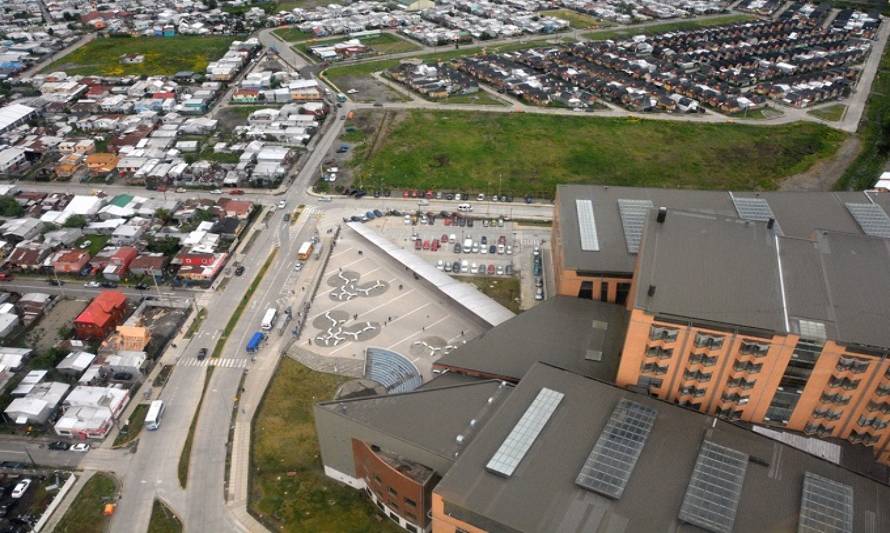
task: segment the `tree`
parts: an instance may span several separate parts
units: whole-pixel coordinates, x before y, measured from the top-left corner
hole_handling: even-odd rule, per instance
[[[169,209],[160,208],[155,211],[154,216],[164,224],[166,225],[172,218],[172,214]]]
[[[7,217],[16,217],[21,216],[24,212],[23,208],[14,198],[7,196],[0,196],[0,215]]]
[[[69,228],[80,228],[84,227],[87,223],[86,218],[82,215],[73,215],[67,219],[64,224],[64,227]]]
[[[215,9],[219,6],[217,0],[206,0],[205,3],[208,9]]]
[[[155,253],[162,253],[167,256],[173,256],[179,251],[180,247],[179,240],[173,237],[167,237],[160,239],[150,240],[148,246],[148,251]]]

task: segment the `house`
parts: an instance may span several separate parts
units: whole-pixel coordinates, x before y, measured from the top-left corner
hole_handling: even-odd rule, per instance
[[[63,374],[74,377],[79,377],[92,363],[96,356],[87,352],[78,351],[76,352],[71,352],[56,366],[56,370]]]
[[[39,219],[31,217],[20,217],[22,218],[11,219],[0,225],[0,233],[6,239],[17,242],[27,240],[37,236],[40,232],[43,225]],[[19,199],[23,196],[19,194]]]
[[[14,331],[19,322],[19,316],[10,312],[0,312],[0,338],[5,338]]]
[[[84,172],[86,169],[83,156],[77,153],[71,153],[62,157],[55,165],[54,170],[56,177],[62,180],[70,180],[76,176]]]
[[[69,388],[68,384],[56,382],[42,382],[33,386],[28,394],[23,397],[14,399],[4,411],[6,417],[17,425],[36,424],[42,425],[46,423],[64,397]]]
[[[181,279],[200,282],[208,281],[212,281],[222,269],[229,254],[223,253],[209,253],[181,252],[176,257],[176,261],[181,265],[177,275]]]
[[[74,321],[75,333],[78,339],[91,340],[102,340],[116,327],[123,322],[123,318],[126,311],[126,297],[123,293],[116,291],[103,291],[94,299]]]
[[[51,295],[46,293],[30,292],[22,295],[16,305],[22,317],[25,324],[27,325],[36,320],[43,315],[45,311],[53,305],[55,301]]]
[[[147,275],[155,277],[162,277],[166,268],[170,261],[163,253],[142,253],[133,260],[130,265],[130,272],[137,275]]]
[[[117,155],[110,153],[92,153],[86,156],[85,163],[91,175],[95,176],[110,173],[116,168],[119,162],[119,159]]]
[[[37,271],[43,266],[43,262],[49,254],[50,250],[44,244],[31,241],[27,241],[18,244],[7,257],[5,262],[8,267],[14,270],[21,271]]]
[[[102,347],[102,351],[109,350],[116,352],[133,351],[140,352],[144,350],[149,343],[151,338],[150,332],[148,328],[143,326],[123,325],[117,327],[115,334],[108,338]]]
[[[63,403],[64,412],[54,426],[55,431],[59,436],[87,439],[93,438],[97,439],[104,438],[113,426],[114,422],[121,414],[129,399],[129,393],[126,389],[114,387],[77,386],[71,392]]]
[[[33,351],[28,348],[6,347],[0,347],[0,366],[10,371],[15,372],[21,369],[23,365],[31,355]]]
[[[237,200],[225,198],[219,200],[220,207],[224,210],[226,216],[241,219],[246,219],[250,214],[253,205],[251,201]]]
[[[26,151],[22,148],[18,147],[8,147],[0,151],[0,173],[11,173],[23,170],[27,165]]]
[[[118,281],[125,277],[129,270],[129,266],[132,261],[138,254],[137,249],[131,246],[119,246],[107,258],[107,263],[102,270],[102,276],[110,280]]]
[[[144,378],[144,374],[147,358],[146,352],[142,351],[133,351],[125,350],[106,357],[104,367],[109,374],[129,374],[139,382]]]
[[[63,274],[79,274],[88,264],[91,256],[87,250],[79,249],[70,249],[61,251],[57,253],[53,261],[53,268],[56,273]]]

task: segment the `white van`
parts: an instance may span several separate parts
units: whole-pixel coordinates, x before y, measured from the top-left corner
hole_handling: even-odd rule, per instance
[[[454,243],[455,243],[457,238],[456,235],[457,234],[450,234],[449,237],[449,243],[453,244]]]
[[[458,210],[464,212],[468,212],[472,211],[472,208],[471,204],[467,203],[463,203],[458,205]]]
[[[469,264],[467,260],[463,260],[461,263],[460,272],[463,273],[468,273],[469,271]]]
[[[474,274],[477,274],[479,270],[477,263],[473,262],[470,268],[470,272]]]
[[[463,253],[470,253],[472,249],[473,244],[474,244],[472,239],[470,238],[466,238],[463,243],[462,248]]]

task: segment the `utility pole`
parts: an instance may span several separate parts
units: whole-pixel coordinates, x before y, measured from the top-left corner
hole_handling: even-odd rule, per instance
[[[63,282],[60,281],[58,277],[57,273],[54,268],[53,271],[53,275],[56,282],[56,286],[60,288],[61,294],[63,298],[67,298],[64,287]]]

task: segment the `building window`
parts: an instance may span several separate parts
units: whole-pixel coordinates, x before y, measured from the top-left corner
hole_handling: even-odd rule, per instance
[[[731,421],[740,419],[744,411],[728,408],[717,407],[716,412],[717,416],[727,419]]]
[[[709,349],[717,349],[721,347],[723,343],[724,337],[702,334],[703,333],[698,333],[695,338],[694,344],[698,347],[705,347]]]
[[[637,386],[646,389],[648,393],[653,389],[661,388],[663,381],[663,379],[644,376],[640,376],[637,383]]]
[[[841,412],[826,408],[817,408],[813,410],[812,418],[820,418],[828,420],[833,421],[839,420],[842,414]]]
[[[657,375],[662,375],[666,374],[668,370],[668,366],[661,366],[655,363],[644,363],[641,370],[643,373]]]
[[[726,402],[735,403],[742,405],[747,404],[749,400],[749,396],[744,396],[737,393],[722,393],[721,399]]]
[[[694,386],[689,387],[682,387],[679,391],[681,395],[696,397],[704,396],[706,390],[702,388],[698,388]]]
[[[379,508],[379,509],[383,511],[384,510],[384,506],[382,502],[379,499],[378,501],[377,499],[376,504]]]
[[[416,508],[416,502],[411,499],[406,497],[405,499],[404,497],[404,503],[410,507],[415,508]]]
[[[700,371],[699,370],[693,371],[686,370],[684,373],[684,379],[687,380],[702,382],[708,382],[711,378],[712,374]]]
[[[879,430],[885,429],[889,423],[877,417],[869,418],[861,415],[858,421],[858,425],[865,427],[872,427]]]
[[[831,435],[833,431],[833,427],[820,424],[814,424],[810,423],[812,424],[807,424],[804,428],[804,433],[821,437],[827,437]]]
[[[387,489],[388,493],[392,496],[397,496],[397,492],[391,487],[388,487]]]
[[[861,380],[852,380],[846,377],[840,378],[835,376],[831,376],[827,385],[831,388],[841,388],[845,390],[852,390],[856,389],[861,382]]]
[[[855,444],[859,444],[872,445],[876,443],[879,439],[879,437],[868,432],[869,431],[859,432],[852,430],[848,438],[849,441]]]
[[[394,512],[390,512],[388,516],[389,516],[389,518],[396,522],[400,524],[400,520],[399,516],[395,513]]]
[[[678,330],[676,329],[656,326],[652,326],[650,329],[650,340],[660,340],[670,342],[672,342],[676,340],[678,336]]]
[[[410,524],[406,524],[405,527],[406,530],[412,533],[417,533],[418,529]]]
[[[631,285],[628,283],[617,283],[617,289],[616,304],[620,305],[624,305],[626,303],[630,290]]]
[[[880,396],[886,396],[890,395],[890,385],[884,384],[882,384],[876,388],[875,395]]]
[[[373,477],[374,481],[378,484],[382,484],[381,478],[376,474],[374,474]]]
[[[689,358],[689,364],[693,365],[700,364],[707,367],[716,365],[717,360],[717,356],[708,356],[704,354],[692,354]]]
[[[867,406],[867,410],[871,412],[876,412],[874,411],[880,412],[884,414],[890,414],[890,403],[886,402],[877,402],[871,401]]]
[[[646,357],[655,357],[659,359],[668,359],[672,357],[673,353],[673,349],[669,348],[664,348],[657,346],[649,346],[646,350]]]
[[[864,373],[870,364],[866,361],[850,357],[841,357],[836,365],[836,369],[840,371],[848,371],[857,374]]]
[[[607,302],[608,300],[609,283],[604,281],[600,282],[600,291],[599,300],[603,302]]]
[[[748,341],[742,341],[739,351],[741,354],[748,355],[752,355],[756,357],[766,356],[770,345]]]
[[[821,403],[826,403],[838,405],[848,405],[852,397],[843,395],[838,393],[834,394],[823,393],[820,398]]]
[[[736,361],[733,365],[733,369],[738,372],[751,373],[759,373],[762,367],[762,363],[753,363],[745,361]]]
[[[593,296],[593,281],[582,281],[581,285],[579,289],[578,298],[584,299],[588,299],[592,300]]]
[[[735,387],[740,388],[744,390],[749,390],[753,388],[756,382],[753,380],[749,381],[741,377],[728,380],[727,385],[729,387]]]

